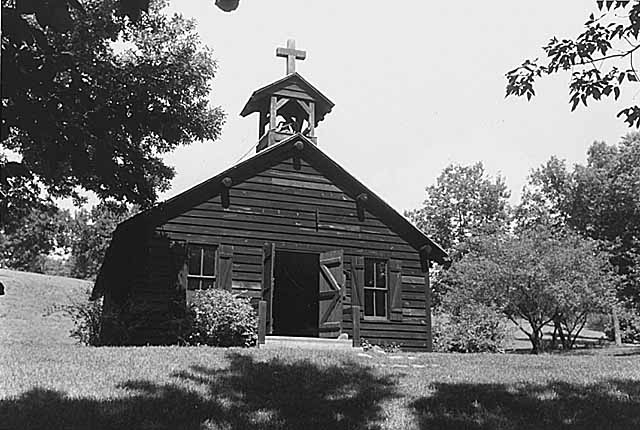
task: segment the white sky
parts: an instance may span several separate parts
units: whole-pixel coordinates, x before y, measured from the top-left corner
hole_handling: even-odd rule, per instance
[[[297,71],[337,105],[317,128],[318,144],[331,157],[400,211],[421,206],[425,189],[450,162],[466,164],[482,161],[490,175],[503,174],[516,202],[528,172],[555,154],[571,163],[585,161],[587,148],[595,139],[613,143],[630,130],[615,114],[637,96],[632,88],[617,102],[600,102],[571,113],[568,101],[568,75],[556,76],[540,81],[533,101],[505,97],[505,73],[529,57],[543,57],[542,47],[551,36],[574,37],[590,13],[596,10],[594,1],[460,1],[456,2],[345,0],[242,0],[236,12],[224,13],[213,5],[213,0],[172,0],[171,9],[197,20],[202,41],[212,48],[220,69],[213,83],[212,104],[221,106],[229,114],[221,139],[180,148],[166,158],[178,170],[170,191],[160,196],[164,200],[232,166],[257,140],[257,115],[241,118],[239,113],[253,91],[284,76],[285,59],[275,57],[275,49],[294,37],[298,49],[307,50],[307,60],[297,62]]]

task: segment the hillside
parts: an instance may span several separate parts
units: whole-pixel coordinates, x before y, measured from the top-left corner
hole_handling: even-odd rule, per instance
[[[92,282],[77,279],[0,269],[0,281],[5,285],[5,295],[0,296],[0,344],[74,344],[75,340],[69,337],[69,332],[73,326],[71,320],[61,312],[50,312],[54,306],[70,303],[73,298],[84,299],[86,291],[92,287]],[[505,349],[510,350],[529,350],[531,345],[524,334],[512,324],[508,323],[509,335],[505,341]],[[578,341],[578,346],[599,344],[605,336],[602,332],[584,329]],[[548,338],[553,330],[552,327],[546,327],[545,332]]]
[[[92,286],[91,282],[76,279],[0,269],[0,281],[4,284],[5,294],[0,297],[0,344],[74,344],[75,340],[69,337],[69,332],[73,325],[70,319],[59,312],[47,315],[54,305],[68,304],[74,298],[81,299],[85,297],[85,291]]]

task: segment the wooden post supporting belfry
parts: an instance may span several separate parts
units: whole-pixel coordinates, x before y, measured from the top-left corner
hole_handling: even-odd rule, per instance
[[[267,302],[261,299],[258,304],[258,345],[265,345],[266,328],[267,306]]]
[[[361,347],[360,332],[360,305],[351,305],[352,314],[352,318],[353,328],[352,333],[353,343],[353,347]]]

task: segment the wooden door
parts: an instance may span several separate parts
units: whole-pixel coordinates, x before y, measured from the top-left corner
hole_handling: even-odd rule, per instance
[[[342,305],[344,293],[345,277],[343,269],[343,250],[327,251],[320,254],[319,263],[320,272],[319,279],[319,337],[338,337],[341,331],[343,315],[342,314]]]
[[[273,334],[273,317],[272,312],[274,281],[274,272],[276,252],[275,251],[275,244],[269,243],[264,245],[263,250],[263,266],[262,289],[262,298],[266,303],[266,334]]]

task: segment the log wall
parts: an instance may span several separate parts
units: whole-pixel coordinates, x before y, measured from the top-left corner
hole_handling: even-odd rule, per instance
[[[364,221],[359,221],[356,201],[302,159],[298,167],[289,159],[229,188],[229,207],[224,209],[219,196],[198,204],[160,226],[155,231],[172,239],[202,244],[231,245],[233,250],[233,267],[232,286],[235,291],[257,299],[261,293],[263,244],[271,242],[275,243],[276,249],[316,253],[343,248],[345,257],[345,270],[350,273],[352,260],[357,256],[388,259],[392,258],[402,260],[402,279],[403,319],[397,322],[361,320],[360,336],[374,343],[398,343],[407,348],[426,349],[428,330],[426,317],[424,276],[417,251],[367,210]],[[344,311],[343,330],[351,335],[352,325],[350,308],[351,298],[351,280],[348,275]]]

